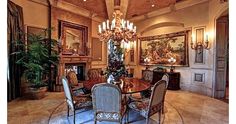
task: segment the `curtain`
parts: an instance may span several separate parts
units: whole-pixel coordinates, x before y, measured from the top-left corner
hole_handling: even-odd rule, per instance
[[[21,50],[23,50],[23,48],[19,46],[16,46],[16,42],[19,40],[24,40],[24,29],[23,16],[23,12],[22,7],[21,7],[10,1],[8,1],[7,20],[8,25],[7,30],[7,39],[8,57],[8,73],[7,80],[8,86],[7,84],[8,90],[8,101],[10,101],[20,96],[21,96],[21,76],[23,71],[21,66],[16,64],[16,60],[18,60],[17,56],[11,53]]]

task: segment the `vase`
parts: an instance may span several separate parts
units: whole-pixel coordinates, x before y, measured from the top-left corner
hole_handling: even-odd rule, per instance
[[[113,75],[109,75],[107,79],[107,83],[108,83],[112,84],[114,80],[114,79]]]

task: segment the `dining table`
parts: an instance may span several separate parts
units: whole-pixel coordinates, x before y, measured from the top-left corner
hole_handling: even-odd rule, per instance
[[[148,90],[151,86],[150,82],[140,79],[136,78],[128,78],[124,77],[126,78],[121,78],[121,80],[117,83],[113,83],[116,85],[119,87],[120,87],[122,94],[131,94],[143,91]],[[105,83],[105,81],[103,80],[96,80],[98,81],[94,81],[84,82],[83,84],[85,89],[91,91],[92,87],[97,84],[101,83]]]

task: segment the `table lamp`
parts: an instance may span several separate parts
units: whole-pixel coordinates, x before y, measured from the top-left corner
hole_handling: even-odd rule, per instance
[[[150,70],[149,69],[148,65],[150,61],[150,57],[149,59],[148,57],[144,59],[144,61],[146,66],[146,70]]]
[[[168,62],[172,65],[171,66],[170,72],[174,72],[174,66],[173,66],[176,61],[176,59],[172,57],[169,59],[168,58]]]

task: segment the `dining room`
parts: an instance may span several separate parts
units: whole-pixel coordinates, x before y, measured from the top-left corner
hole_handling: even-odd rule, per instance
[[[18,123],[27,124],[89,124],[93,123],[106,124],[114,123],[149,124],[155,123],[162,124],[203,124],[207,123],[220,124],[229,124],[229,118],[229,64],[229,0],[102,0],[8,0],[7,5],[8,32],[7,43],[8,56],[7,97],[7,123],[12,124]]]

